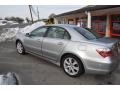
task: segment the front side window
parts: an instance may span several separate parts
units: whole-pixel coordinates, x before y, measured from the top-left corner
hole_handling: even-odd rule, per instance
[[[65,39],[69,39],[69,35],[68,34],[63,28],[57,27],[51,27],[51,29],[50,27],[46,37],[53,38]]]
[[[35,37],[43,37],[46,31],[47,31],[47,27],[42,27],[40,28],[39,28],[31,32],[30,36]]]

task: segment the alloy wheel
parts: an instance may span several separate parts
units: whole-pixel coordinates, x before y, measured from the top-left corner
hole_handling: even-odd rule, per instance
[[[19,41],[17,44],[17,49],[18,53],[21,53],[19,54],[23,53],[23,47],[21,43]]]
[[[65,72],[69,74],[70,75],[74,75],[78,74],[79,70],[79,65],[77,61],[78,60],[76,60],[73,58],[69,57],[65,59],[63,65]]]

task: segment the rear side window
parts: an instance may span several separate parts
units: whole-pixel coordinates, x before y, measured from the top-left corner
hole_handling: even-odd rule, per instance
[[[66,30],[62,28],[58,27],[50,27],[48,32],[46,36],[47,37],[52,38],[65,39],[70,39],[70,37]]]
[[[75,30],[83,36],[89,40],[96,39],[96,36],[89,31],[83,28],[78,27],[74,27],[74,31]]]
[[[66,30],[64,34],[64,39],[65,39],[69,40],[70,38],[70,36]]]

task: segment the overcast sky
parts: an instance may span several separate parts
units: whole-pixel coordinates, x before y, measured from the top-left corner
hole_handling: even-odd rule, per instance
[[[30,19],[30,14],[29,10],[28,5],[0,5],[0,17],[5,18],[3,17],[8,17],[13,16],[18,17],[16,16],[24,18],[29,17]],[[66,12],[73,10],[79,9],[80,8],[84,6],[78,5],[38,5],[39,13],[40,13],[40,17],[41,19],[44,18],[48,18],[48,16],[52,13],[58,14]],[[33,6],[35,10],[37,10],[37,6],[35,5]],[[33,16],[35,20],[37,18],[34,14]]]

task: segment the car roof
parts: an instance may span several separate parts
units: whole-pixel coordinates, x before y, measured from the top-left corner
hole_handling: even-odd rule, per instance
[[[76,25],[64,24],[51,24],[47,25],[44,26],[54,26],[65,27],[63,28],[68,27],[78,27]]]

